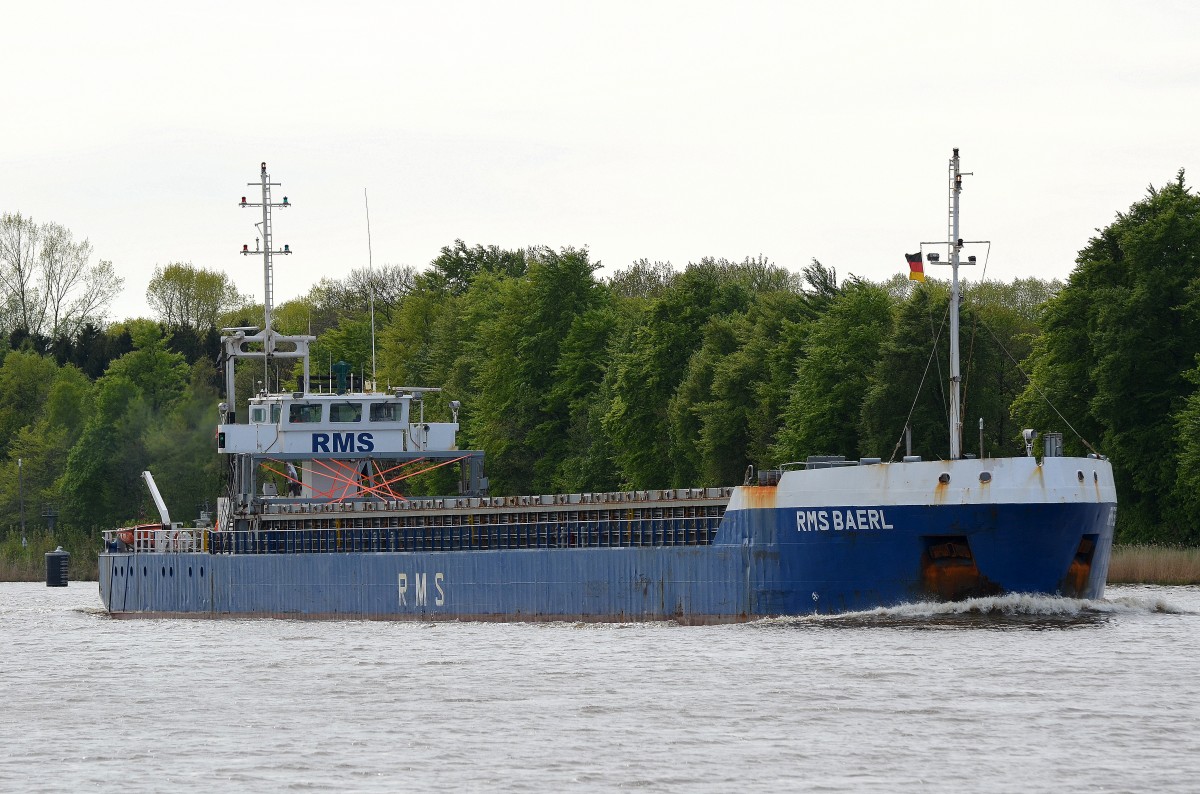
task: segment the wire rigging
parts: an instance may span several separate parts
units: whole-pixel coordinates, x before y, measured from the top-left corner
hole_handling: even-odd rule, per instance
[[[937,343],[944,328],[949,314],[949,305],[943,315],[942,322],[935,334],[931,350],[907,416],[905,421],[904,428],[908,428],[915,410],[916,405],[931,365],[937,357]],[[888,461],[893,463],[904,437],[904,430],[902,430]]]

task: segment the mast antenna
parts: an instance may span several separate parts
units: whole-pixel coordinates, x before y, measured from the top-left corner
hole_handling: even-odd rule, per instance
[[[376,368],[376,335],[374,305],[375,282],[373,272],[373,262],[372,251],[367,190],[364,186],[364,205],[366,217],[368,249],[368,287],[369,309],[371,325],[372,382],[372,389],[377,379]]]

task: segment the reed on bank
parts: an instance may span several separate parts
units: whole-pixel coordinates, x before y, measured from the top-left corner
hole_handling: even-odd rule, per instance
[[[1159,546],[1155,545],[1129,545],[1113,547],[1107,582],[1111,584],[1138,584],[1183,585],[1200,584],[1200,547]]]
[[[69,576],[71,580],[95,580],[97,575],[97,555],[101,546],[99,534],[85,531],[60,530],[57,534],[43,529],[34,529],[27,532],[27,541],[23,545],[20,531],[9,531],[0,538],[0,581],[43,581],[46,576],[46,553],[53,551],[60,546],[70,553]]]

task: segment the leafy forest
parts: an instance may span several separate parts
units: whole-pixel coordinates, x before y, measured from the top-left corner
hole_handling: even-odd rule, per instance
[[[459,446],[485,450],[492,493],[503,494],[740,484],[749,465],[765,468],[819,454],[895,459],[904,454],[904,427],[911,427],[912,452],[930,458],[948,456],[948,283],[908,281],[902,273],[882,284],[837,272],[836,263],[813,261],[799,273],[759,257],[736,261],[709,257],[681,268],[643,260],[601,278],[586,248],[508,250],[456,241],[423,269],[390,266],[320,281],[303,297],[275,308],[277,331],[315,334],[313,374],[347,361],[359,380],[372,374],[371,304],[374,308],[377,385],[441,386],[429,409],[445,418],[447,400],[461,400]],[[85,569],[99,545],[99,531],[156,514],[138,474],[151,469],[175,520],[192,518],[214,505],[225,475],[213,438],[222,383],[218,369],[220,327],[260,324],[262,310],[217,271],[177,262],[157,270],[146,295],[157,316],[108,324],[101,313],[121,285],[108,262],[89,267],[90,248],[61,227],[6,213],[0,221],[0,324],[7,343],[0,351],[0,552],[19,554],[22,534],[78,552]],[[1023,454],[1022,428],[1062,432],[1067,454],[1098,452],[1113,460],[1119,495],[1118,542],[1199,543],[1200,501],[1200,201],[1180,174],[1147,194],[1087,241],[1068,280],[967,281],[961,323],[965,450],[982,456]],[[295,385],[293,366],[285,360],[270,370],[250,363],[238,368],[239,394]],[[431,473],[412,492],[449,491],[453,481]],[[70,268],[63,264],[64,241],[75,247]],[[65,290],[61,270],[77,273]]]

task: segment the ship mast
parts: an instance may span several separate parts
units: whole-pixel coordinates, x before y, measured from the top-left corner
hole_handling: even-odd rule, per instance
[[[961,399],[961,380],[959,327],[960,323],[961,286],[959,279],[959,265],[973,266],[978,262],[975,256],[967,256],[965,262],[961,261],[961,253],[965,245],[981,244],[990,245],[990,241],[982,240],[964,241],[960,236],[960,197],[962,190],[962,176],[973,175],[960,169],[959,149],[954,148],[949,164],[949,191],[947,236],[945,241],[921,241],[922,252],[928,246],[947,246],[952,273],[949,309],[950,331],[950,428],[950,459],[963,458],[962,441],[963,425]],[[940,254],[930,251],[925,258],[932,264],[942,264]]]
[[[259,184],[261,188],[262,202],[249,202],[243,196],[240,206],[245,207],[261,206],[263,218],[261,223],[262,241],[262,250],[249,251],[247,244],[243,246],[242,255],[262,254],[264,271],[264,311],[263,344],[266,359],[268,363],[275,350],[275,335],[272,325],[273,293],[273,254],[290,255],[291,251],[288,245],[277,251],[272,248],[272,228],[271,211],[273,207],[287,208],[291,206],[286,195],[280,203],[271,203],[271,187],[282,185],[270,181],[266,162],[261,162],[260,183],[247,183],[251,187]]]
[[[960,252],[964,244],[959,234],[959,216],[962,181],[958,148],[954,148],[949,167],[949,188],[950,192],[948,232],[948,242],[952,277],[949,312],[950,321],[950,459],[956,460],[962,457],[962,426],[960,388],[959,313],[961,299],[959,277]]]
[[[273,358],[302,359],[303,369],[300,391],[309,390],[309,344],[316,339],[312,336],[277,334],[273,328],[273,255],[291,255],[290,247],[286,244],[279,251],[273,248],[272,208],[291,208],[287,195],[278,203],[271,200],[271,188],[281,184],[271,182],[266,163],[262,161],[259,182],[246,184],[260,187],[262,198],[260,202],[249,201],[242,195],[239,207],[261,207],[263,215],[261,225],[262,245],[250,250],[248,245],[243,245],[241,253],[246,256],[259,254],[263,256],[264,277],[264,323],[262,328],[224,328],[222,339],[225,360],[226,400],[222,407],[223,421],[233,424],[236,420],[236,403],[234,373],[235,363],[238,358],[262,358],[267,371]],[[264,381],[264,388],[269,389],[271,385]]]

